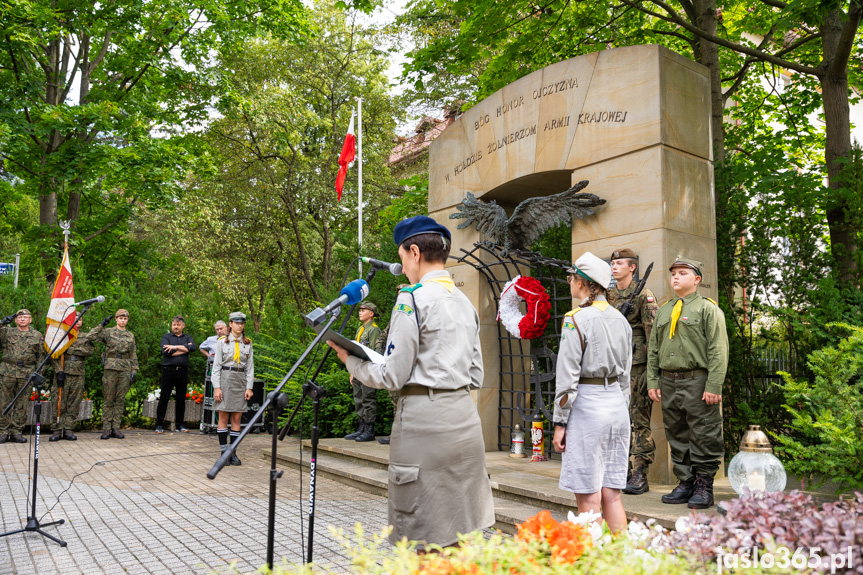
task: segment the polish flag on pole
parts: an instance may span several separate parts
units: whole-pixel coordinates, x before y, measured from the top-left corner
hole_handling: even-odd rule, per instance
[[[336,190],[338,194],[338,200],[341,201],[342,192],[348,169],[353,163],[355,159],[356,149],[356,141],[354,123],[354,113],[353,110],[348,131],[338,161],[339,169],[335,185]]]
[[[74,327],[76,315],[76,309],[71,305],[75,303],[73,284],[72,271],[68,255],[68,243],[64,251],[63,260],[53,289],[51,302],[47,316],[47,326],[44,344],[47,352],[50,353],[57,343],[62,339],[53,355],[57,359],[77,338],[77,331]],[[65,333],[69,326],[73,326],[67,337]]]

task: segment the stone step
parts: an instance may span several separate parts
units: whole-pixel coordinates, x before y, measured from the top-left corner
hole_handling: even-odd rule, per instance
[[[368,493],[384,497],[387,497],[387,470],[385,466],[380,466],[380,461],[371,461],[365,464],[353,460],[361,458],[329,445],[327,449],[322,449],[322,443],[319,447],[316,472],[321,477],[326,477]],[[500,496],[499,487],[492,481],[496,522],[494,527],[506,533],[515,534],[517,530],[515,526],[542,511],[550,508],[548,504],[543,505],[539,499],[537,506],[513,498]],[[294,467],[300,464],[300,457],[295,448],[278,451],[277,462],[283,465]],[[310,448],[304,445],[304,452],[301,465],[308,470],[310,466]],[[565,520],[568,509],[552,509],[552,515],[559,521]],[[262,452],[263,457],[269,462],[271,449],[266,447]]]

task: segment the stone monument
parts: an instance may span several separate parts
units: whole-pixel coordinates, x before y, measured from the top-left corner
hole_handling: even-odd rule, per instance
[[[453,230],[453,255],[483,239],[474,228],[459,230],[449,216],[469,191],[482,200],[494,199],[509,210],[525,198],[561,192],[582,179],[591,181],[586,190],[608,201],[594,216],[573,226],[572,243],[573,258],[587,250],[606,259],[615,248],[630,247],[638,252],[642,263],[656,262],[648,284],[662,303],[673,296],[665,271],[679,253],[705,263],[702,294],[717,299],[714,195],[710,119],[709,76],[705,67],[658,45],[644,45],[607,50],[563,61],[527,75],[483,100],[448,127],[431,145],[429,161],[429,215]],[[483,388],[475,393],[487,449],[497,449],[498,396],[500,377],[495,305],[490,287],[475,269],[463,263],[449,266],[459,288],[471,299],[480,314],[485,378]],[[658,455],[650,470],[650,480],[674,484],[659,406],[653,412],[652,426]]]

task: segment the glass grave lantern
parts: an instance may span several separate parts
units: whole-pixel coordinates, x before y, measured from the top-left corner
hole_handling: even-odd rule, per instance
[[[743,495],[743,488],[748,486],[750,493],[779,492],[784,490],[787,478],[785,470],[780,460],[773,454],[773,450],[766,434],[757,425],[751,425],[743,435],[740,446],[740,452],[733,457],[728,468],[728,475],[731,486],[738,495]]]

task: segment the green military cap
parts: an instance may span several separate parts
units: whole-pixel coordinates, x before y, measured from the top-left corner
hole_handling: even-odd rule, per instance
[[[17,315],[32,315],[30,311],[28,309],[24,308],[18,310]]]
[[[229,316],[229,321],[236,322],[245,323],[246,321],[246,316],[244,313],[240,312],[232,312]]]
[[[359,305],[359,309],[367,309],[373,312],[374,316],[380,316],[380,312],[378,308],[374,303],[368,302],[364,302]]]
[[[115,313],[115,318],[126,316],[124,317],[129,317],[129,313],[127,310],[120,308],[122,309],[118,309]]]
[[[610,258],[610,260],[622,259],[626,258],[637,259],[635,252],[629,248],[625,248],[621,249],[618,249],[613,252]]]
[[[676,267],[686,267],[691,269],[695,271],[696,275],[703,277],[702,270],[701,272],[703,266],[702,262],[681,256],[678,255],[675,260],[673,264],[669,267],[669,271]]]

